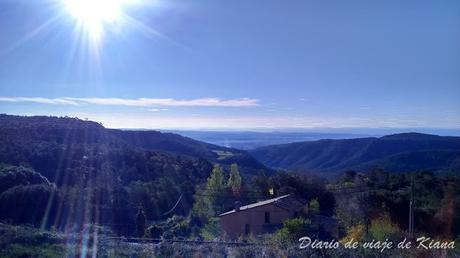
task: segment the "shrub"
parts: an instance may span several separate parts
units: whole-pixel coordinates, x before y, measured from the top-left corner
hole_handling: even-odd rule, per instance
[[[364,237],[365,231],[364,225],[362,224],[357,224],[357,225],[350,227],[347,231],[347,235],[343,238],[342,238],[340,242],[343,244],[347,243],[348,242],[353,239],[353,241],[357,241],[357,242],[361,241]]]
[[[209,221],[204,227],[201,232],[201,235],[203,239],[209,241],[214,240],[219,237],[221,236],[221,232],[220,223],[219,219],[213,218],[209,220]]]
[[[307,219],[299,218],[293,218],[295,219],[290,219],[286,220],[283,224],[283,227],[275,233],[275,240],[280,241],[278,242],[282,243],[291,242],[289,243],[297,242],[300,237],[308,235],[311,231],[311,221]]]
[[[401,232],[400,231],[399,226],[392,222],[389,216],[385,215],[385,216],[372,220],[369,230],[370,233],[373,238],[380,241],[384,241],[385,239],[394,237]]]

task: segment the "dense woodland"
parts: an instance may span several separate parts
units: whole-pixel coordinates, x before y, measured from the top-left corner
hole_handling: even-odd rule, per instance
[[[193,203],[192,197],[196,184],[204,183],[213,165],[204,159],[164,152],[150,151],[128,145],[96,123],[72,119],[43,118],[41,122],[29,121],[19,124],[14,121],[10,124],[2,123],[0,151],[2,192],[1,196],[2,218],[15,223],[29,223],[35,225],[53,226],[63,230],[70,225],[77,228],[86,223],[99,223],[110,226],[119,234],[131,234],[134,230],[134,217],[139,206],[144,207],[147,219],[158,219],[173,206],[178,197],[182,195],[183,199],[174,212],[183,215],[187,214]]]
[[[460,237],[460,179],[457,173],[439,173],[421,170],[404,173],[395,173],[376,168],[365,171],[344,170],[335,177],[326,179],[315,174],[284,171],[275,173],[243,151],[211,145],[173,134],[154,132],[109,130],[97,123],[71,118],[41,117],[25,117],[0,115],[0,221],[6,225],[26,225],[69,235],[79,235],[91,226],[91,231],[98,227],[112,236],[216,240],[222,237],[216,215],[232,208],[236,200],[245,204],[289,193],[309,200],[310,216],[287,221],[284,227],[263,239],[281,244],[296,243],[298,237],[306,234],[316,236],[321,239],[398,238],[407,235],[409,204],[412,191],[415,202],[415,229],[417,233],[445,239],[454,239]],[[332,230],[322,225],[319,220],[333,221],[334,226]],[[251,236],[240,241],[259,241]],[[8,246],[6,239],[0,239],[0,245]]]

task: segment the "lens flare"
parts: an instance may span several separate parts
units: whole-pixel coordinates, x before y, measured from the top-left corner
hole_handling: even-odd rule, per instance
[[[89,33],[93,38],[99,38],[103,35],[104,31],[104,26],[109,25],[115,22],[120,19],[123,14],[123,9],[124,5],[130,1],[128,0],[64,0],[66,8],[69,12]]]

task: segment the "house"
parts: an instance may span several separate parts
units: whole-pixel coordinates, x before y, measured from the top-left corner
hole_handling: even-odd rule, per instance
[[[306,200],[298,198],[292,195],[286,195],[262,201],[239,207],[236,205],[235,209],[221,214],[219,215],[221,227],[228,238],[235,239],[243,235],[258,235],[264,233],[270,233],[281,227],[283,222],[287,219],[296,217],[307,214],[308,208],[308,203]]]

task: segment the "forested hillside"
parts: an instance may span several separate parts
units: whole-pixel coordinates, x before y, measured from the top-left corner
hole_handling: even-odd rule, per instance
[[[85,144],[85,146],[93,144],[105,144],[109,147],[116,147],[125,146],[132,149],[134,148],[151,151],[158,151],[171,153],[175,155],[184,155],[196,158],[202,158],[212,162],[229,165],[236,162],[243,168],[251,171],[266,168],[245,151],[229,148],[219,146],[202,142],[176,134],[170,133],[163,133],[156,131],[129,131],[113,129],[106,129],[101,124],[90,121],[85,121],[73,118],[65,118],[38,116],[28,117],[4,115],[0,115],[0,134],[2,137],[1,144],[9,145],[8,149],[25,158],[30,152],[22,152],[22,148],[31,148],[23,145],[28,145],[32,144],[48,151],[55,151],[50,144],[62,144],[67,145],[77,143]],[[9,162],[13,158],[17,161],[18,156],[13,155],[6,158]],[[50,164],[57,164],[53,160],[47,159]]]
[[[377,167],[394,172],[407,172],[421,170],[452,172],[460,169],[460,137],[444,137],[432,135],[413,133],[404,133],[377,138],[373,137],[356,139],[334,140],[322,140],[310,142],[299,142],[295,143],[262,147],[250,151],[257,159],[267,166],[284,169],[320,172],[340,172],[349,169],[364,171]]]
[[[134,218],[141,205],[148,220],[164,219],[173,214],[164,214],[174,207],[174,214],[188,214],[193,204],[193,196],[196,185],[204,183],[212,170],[213,163],[220,163],[224,165],[237,162],[249,173],[265,168],[244,152],[203,143],[177,135],[146,131],[137,132],[106,129],[98,123],[71,118],[41,117],[27,117],[0,115],[0,218],[16,223],[28,223],[36,225],[53,226],[63,229],[71,225],[76,227],[85,223],[97,222],[104,225],[109,225],[119,233],[128,234],[134,230]],[[174,206],[180,197],[181,202]]]

